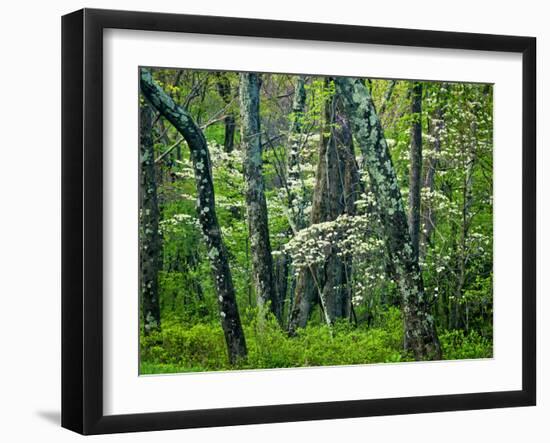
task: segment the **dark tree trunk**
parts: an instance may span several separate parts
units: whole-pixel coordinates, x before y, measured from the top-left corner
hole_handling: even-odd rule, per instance
[[[326,151],[324,158],[326,171],[321,179],[322,197],[325,207],[320,206],[319,222],[336,220],[340,215],[347,213],[352,216],[355,211],[355,202],[359,184],[359,176],[354,157],[354,150],[349,119],[345,113],[339,95],[335,94],[326,106],[325,113],[326,127],[322,133],[329,134],[325,139]],[[330,252],[324,266],[324,271],[322,277],[323,297],[327,318],[332,324],[336,319],[349,318],[351,305],[351,294],[348,288],[348,280],[351,275],[351,260],[343,260],[338,254],[338,250],[334,247]]]
[[[281,254],[276,257],[274,264],[274,273],[276,293],[276,299],[274,311],[278,314],[277,318],[281,326],[283,325],[283,315],[286,297],[288,289],[288,284],[289,264],[290,266],[289,257],[285,254]]]
[[[249,230],[251,255],[255,294],[261,312],[269,302],[271,311],[280,319],[280,313],[276,311],[277,307],[275,286],[273,274],[273,264],[269,234],[267,208],[264,190],[264,183],[262,171],[262,149],[260,131],[259,96],[260,79],[257,73],[241,73],[240,90],[242,133],[242,142],[244,153],[244,173],[246,184],[246,199]]]
[[[410,155],[409,188],[409,231],[414,258],[418,261],[419,251],[420,225],[421,185],[422,163],[422,84],[415,81],[412,87],[411,102],[412,125],[411,130]]]
[[[225,152],[229,153],[233,151],[234,146],[235,124],[235,117],[230,112],[226,112],[226,116],[224,119],[225,130],[224,141],[224,148]],[[230,105],[232,98],[231,86],[228,78],[223,73],[219,72],[216,74],[217,80],[217,86],[218,92],[227,107]]]
[[[343,97],[350,119],[353,132],[362,152],[371,183],[372,188],[380,208],[380,215],[384,229],[384,235],[395,278],[401,294],[405,334],[404,348],[411,352],[417,360],[442,358],[433,317],[430,313],[431,298],[424,291],[423,281],[418,262],[415,258],[409,234],[407,217],[403,205],[400,189],[380,121],[375,111],[369,91],[359,80],[340,77],[336,79],[336,91]]]
[[[308,319],[316,300],[319,295],[319,291],[312,272],[312,269],[305,269],[300,271],[296,280],[296,285],[294,289],[294,298],[289,318],[288,331],[291,336],[295,335],[298,328],[304,328],[307,324]]]
[[[224,140],[224,150],[228,153],[232,152],[234,147],[235,124],[235,118],[233,115],[229,115],[224,118],[225,131]]]
[[[141,312],[144,329],[144,333],[148,334],[154,330],[160,328],[160,308],[158,284],[158,274],[161,264],[161,237],[159,231],[159,208],[157,196],[157,185],[154,158],[154,149],[152,137],[152,111],[146,102],[140,108],[140,231],[140,272]]]
[[[218,298],[218,303],[222,327],[224,332],[230,363],[234,364],[247,356],[246,344],[238,309],[227,252],[223,241],[220,227],[216,215],[210,157],[206,140],[202,132],[185,109],[177,105],[159,86],[154,83],[151,73],[145,69],[140,69],[140,85],[142,93],[155,109],[175,127],[185,139],[189,147],[194,168],[197,196],[197,209],[199,221],[207,248]]]

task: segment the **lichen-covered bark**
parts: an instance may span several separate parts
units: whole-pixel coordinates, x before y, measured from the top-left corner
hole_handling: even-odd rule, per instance
[[[261,314],[264,307],[269,303],[271,311],[280,319],[280,313],[276,311],[278,307],[273,272],[273,264],[268,226],[267,208],[264,190],[264,183],[262,169],[262,150],[260,128],[259,97],[260,79],[257,73],[242,73],[240,77],[240,101],[242,130],[241,131],[244,156],[244,173],[246,185],[246,195],[247,213],[250,237],[250,246],[254,287],[258,306]]]
[[[289,131],[289,150],[287,158],[287,165],[288,201],[290,213],[292,218],[291,222],[295,231],[302,229],[306,226],[306,220],[304,214],[304,200],[303,195],[299,195],[299,191],[302,187],[300,183],[300,152],[304,141],[303,126],[302,122],[305,110],[306,95],[305,86],[305,76],[299,76],[296,82],[293,99]]]
[[[391,80],[388,85],[387,89],[386,89],[382,103],[378,112],[378,115],[381,117],[385,114],[387,107],[390,102],[394,90],[397,82],[395,80]]]
[[[409,192],[409,231],[414,258],[418,260],[419,250],[420,228],[420,208],[421,202],[420,198],[422,165],[422,122],[421,118],[422,108],[422,84],[419,82],[414,82],[412,87],[411,102],[411,113],[412,119],[410,149]]]
[[[199,221],[207,248],[217,294],[221,324],[223,329],[228,351],[229,361],[233,364],[246,357],[247,352],[245,340],[238,309],[227,252],[223,241],[220,227],[216,215],[213,185],[209,152],[206,140],[202,132],[185,109],[177,105],[153,80],[151,73],[145,69],[140,69],[140,87],[143,94],[152,106],[178,130],[187,142],[190,150],[194,171],[197,195],[197,209]]]
[[[140,200],[140,227],[139,231],[140,237],[139,247],[140,255],[140,277],[141,311],[144,333],[148,334],[154,330],[160,328],[160,309],[158,283],[158,274],[161,262],[161,237],[159,231],[159,210],[157,194],[157,185],[154,160],[154,147],[152,137],[152,112],[148,104],[144,103],[140,108],[140,188],[139,192]]]
[[[442,358],[433,317],[430,313],[431,298],[425,293],[422,276],[418,263],[414,255],[409,234],[407,217],[403,205],[400,189],[380,121],[375,111],[369,91],[359,80],[341,77],[336,79],[336,90],[342,97],[350,119],[352,130],[362,152],[372,188],[380,208],[380,215],[383,225],[384,235],[395,278],[400,291],[404,321],[405,336],[404,345],[406,350],[410,351],[417,360]]]

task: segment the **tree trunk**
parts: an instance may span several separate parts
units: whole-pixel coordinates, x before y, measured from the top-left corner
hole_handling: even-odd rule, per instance
[[[430,313],[431,298],[424,291],[423,281],[418,262],[415,258],[408,229],[408,224],[397,179],[380,121],[375,111],[369,91],[359,80],[340,77],[336,79],[336,91],[342,95],[350,119],[353,132],[362,152],[371,183],[372,188],[380,208],[380,214],[384,229],[384,235],[395,278],[401,294],[405,334],[404,346],[417,360],[442,358],[433,317]]]
[[[247,356],[246,344],[238,309],[227,252],[223,241],[221,231],[216,214],[210,157],[206,140],[202,132],[185,109],[177,105],[153,80],[151,73],[145,69],[140,69],[140,85],[142,93],[155,109],[175,127],[185,139],[189,147],[194,168],[197,196],[197,209],[199,221],[207,248],[218,298],[218,303],[221,323],[227,346],[230,364],[234,364]]]
[[[449,87],[445,83],[441,85],[438,95],[438,106],[433,114],[432,121],[428,126],[433,140],[433,154],[426,160],[426,170],[423,187],[431,192],[434,190],[435,182],[435,174],[437,167],[437,156],[441,151],[441,136],[444,126],[444,103],[440,103],[445,100],[445,95],[440,93],[442,88]],[[421,255],[425,256],[428,245],[430,241],[431,235],[435,227],[435,217],[434,212],[430,204],[426,204],[423,209],[422,214],[422,222],[423,228],[421,232],[421,239],[420,243],[421,249]]]
[[[225,152],[229,153],[233,151],[234,146],[235,124],[235,116],[226,111],[226,116],[224,119],[225,130],[224,141],[224,148]],[[227,107],[230,105],[232,99],[231,95],[231,86],[228,78],[223,73],[219,72],[216,73],[217,81],[217,86],[218,92]]]
[[[381,119],[384,115],[389,104],[395,88],[397,82],[395,80],[391,80],[389,83],[385,93],[384,96],[382,103],[378,112],[378,116],[379,115]]]
[[[300,170],[300,151],[304,142],[303,126],[302,122],[305,110],[306,95],[305,86],[305,76],[299,76],[296,83],[295,88],[292,106],[292,112],[289,130],[289,138],[288,143],[290,147],[287,158],[287,170],[288,202],[291,218],[292,229],[297,232],[306,226],[306,220],[304,214],[304,198]]]
[[[159,208],[157,196],[157,185],[154,158],[154,147],[152,137],[152,111],[146,102],[140,108],[140,231],[140,273],[141,307],[144,333],[148,334],[154,330],[160,328],[160,309],[158,283],[158,274],[161,263],[161,237],[159,231]]]
[[[339,96],[335,95],[328,99],[325,105],[325,122],[322,132],[316,176],[316,182],[312,202],[311,225],[334,220],[339,216],[347,212],[352,213],[354,206],[354,193],[358,184],[358,172],[353,167],[355,163],[350,127],[347,118],[342,112]],[[336,319],[349,317],[351,296],[346,284],[351,271],[351,263],[339,257],[336,250],[331,249],[323,266],[311,266],[299,273],[293,310],[289,326],[289,333],[293,335],[296,329],[305,327],[315,302],[320,300],[327,324],[331,325]]]
[[[276,257],[274,264],[274,273],[276,293],[276,301],[274,311],[278,315],[277,319],[280,325],[283,326],[283,315],[286,296],[288,289],[288,284],[289,264],[290,266],[289,257],[285,254],[281,254]]]
[[[246,184],[246,198],[248,222],[250,235],[250,245],[254,286],[257,302],[261,315],[265,314],[264,307],[269,303],[271,310],[278,319],[280,313],[276,311],[278,306],[273,273],[273,264],[269,234],[267,208],[264,190],[264,182],[262,172],[262,149],[260,131],[259,98],[260,79],[257,73],[242,73],[240,80],[240,100],[241,104],[242,140],[244,152],[244,172]]]
[[[418,261],[419,251],[420,225],[420,208],[421,202],[420,198],[421,184],[422,158],[422,84],[419,82],[414,82],[411,95],[412,101],[411,105],[412,123],[411,131],[410,154],[409,189],[409,231],[414,258]]]

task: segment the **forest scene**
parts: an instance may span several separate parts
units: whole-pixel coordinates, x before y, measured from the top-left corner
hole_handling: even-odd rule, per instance
[[[484,84],[243,72],[228,72],[140,67],[139,72],[139,138],[140,374],[151,374],[489,358],[493,357],[493,85]]]

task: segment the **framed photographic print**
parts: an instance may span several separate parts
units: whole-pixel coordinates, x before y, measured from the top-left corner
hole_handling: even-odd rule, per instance
[[[536,286],[535,73],[535,38],[217,17],[84,9],[62,17],[62,200],[62,426],[84,434],[93,434],[535,405],[536,398]]]

